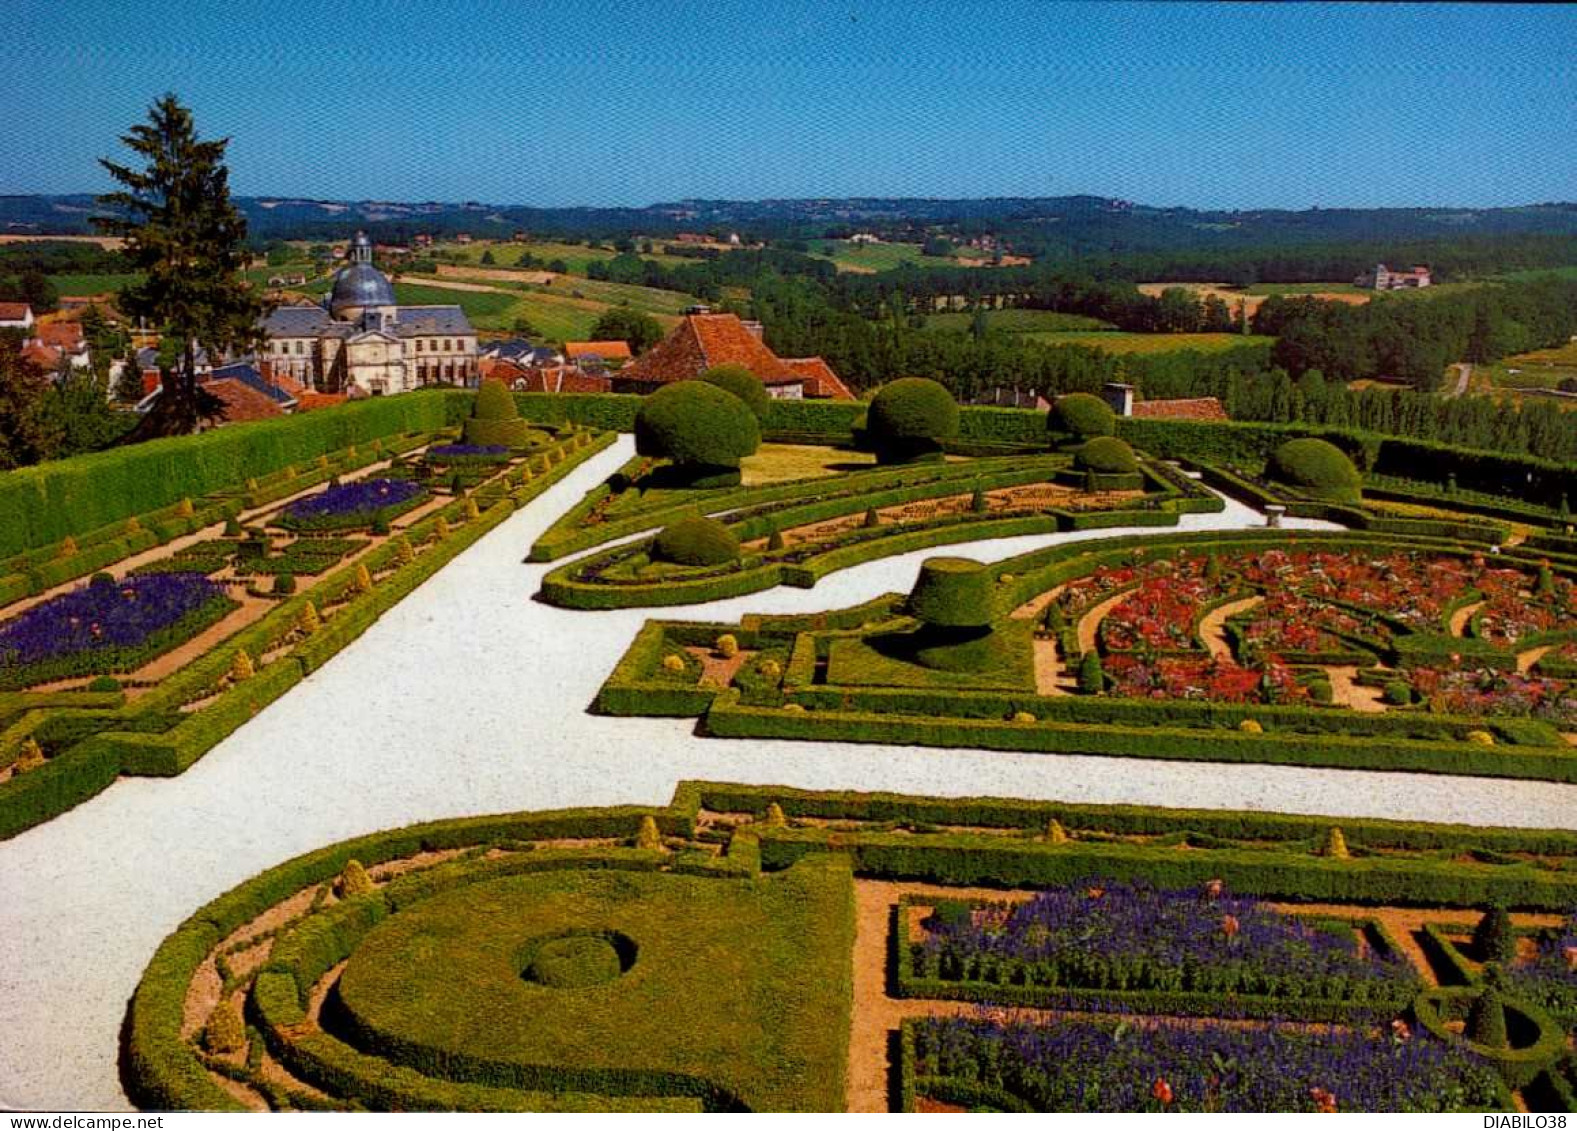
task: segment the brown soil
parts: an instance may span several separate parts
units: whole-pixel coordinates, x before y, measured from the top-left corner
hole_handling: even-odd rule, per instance
[[[1009,616],[1013,619],[1035,619],[1045,610],[1047,606],[1063,592],[1065,586],[1059,585],[1040,594],[1014,609]]]
[[[1101,621],[1118,605],[1132,595],[1133,589],[1126,589],[1107,598],[1091,608],[1080,619],[1077,628],[1077,638],[1081,653],[1094,650]]]
[[[1461,607],[1454,611],[1448,622],[1448,631],[1450,635],[1457,637],[1463,637],[1467,626],[1473,615],[1486,603],[1480,601]]]
[[[1555,645],[1541,645],[1526,650],[1517,654],[1517,671],[1522,674],[1526,674],[1548,653],[1554,649]]]
[[[1384,712],[1387,708],[1382,699],[1382,689],[1358,684],[1355,678],[1358,668],[1350,666],[1328,666],[1324,669],[1329,677],[1332,689],[1332,704],[1359,712],[1372,713]]]
[[[1036,638],[1033,642],[1033,649],[1036,689],[1037,695],[1048,696],[1070,694],[1069,679],[1060,658],[1056,640]]]
[[[405,874],[441,864],[459,855],[464,850],[456,848],[440,850],[424,851],[402,859],[384,862],[366,869],[369,878],[381,883]]]
[[[754,651],[740,649],[733,657],[725,658],[718,654],[713,649],[699,646],[686,646],[685,651],[699,660],[704,668],[701,679],[713,681],[719,687],[725,688],[730,685],[735,675],[750,657],[754,655]]]
[[[1205,615],[1199,623],[1198,635],[1213,659],[1230,662],[1234,659],[1230,645],[1224,637],[1224,623],[1231,617],[1255,607],[1264,602],[1264,596],[1255,595],[1224,604]]]

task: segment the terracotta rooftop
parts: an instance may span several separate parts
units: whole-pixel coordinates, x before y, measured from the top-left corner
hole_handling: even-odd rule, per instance
[[[1214,397],[1153,400],[1134,402],[1131,415],[1136,418],[1165,419],[1201,421],[1226,421],[1230,419],[1219,399]]]
[[[783,362],[733,314],[688,314],[668,336],[619,372],[620,383],[635,382],[665,384],[697,377],[705,370],[722,365],[742,365],[768,385],[798,384],[805,379]]]
[[[297,398],[296,412],[301,412],[330,407],[346,402],[345,394],[333,394],[307,391],[300,394]]]
[[[0,321],[25,321],[30,311],[29,303],[0,302]]]
[[[633,356],[627,341],[611,340],[600,341],[566,342],[564,346],[565,356],[570,359],[577,359],[593,354],[606,360],[626,360]]]
[[[783,363],[804,380],[804,393],[805,397],[839,400],[852,400],[857,399],[823,358],[818,356],[808,358],[782,359]]]
[[[522,383],[514,386],[529,392],[564,393],[605,393],[611,391],[612,381],[610,377],[587,374],[577,367],[567,366],[538,367],[527,370]]]
[[[84,340],[81,323],[73,321],[55,321],[38,324],[35,328],[35,335],[46,345],[71,350]]]
[[[21,355],[47,371],[52,372],[59,366],[63,353],[57,348],[32,342],[22,348]]]
[[[222,378],[204,383],[202,388],[220,399],[225,404],[224,423],[234,423],[268,419],[282,415],[284,411],[275,400],[242,381],[234,378]]]

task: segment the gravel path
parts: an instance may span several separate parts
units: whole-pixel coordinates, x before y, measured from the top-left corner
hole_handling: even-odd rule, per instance
[[[335,658],[176,779],[126,779],[77,809],[0,845],[0,1107],[122,1109],[116,1066],[117,1038],[127,1000],[157,943],[203,902],[290,856],[354,835],[426,819],[510,810],[623,803],[666,803],[677,780],[695,778],[837,788],[1256,809],[1538,826],[1577,825],[1577,787],[1412,775],[875,746],[697,739],[690,720],[599,718],[584,710],[648,613],[641,610],[588,613],[553,608],[530,600],[548,566],[520,564],[532,541],[564,509],[629,458],[633,444],[627,436],[484,538]],[[731,620],[746,612],[830,610],[911,586],[921,561],[939,551],[1002,558],[1076,535],[1031,536],[891,558],[834,574],[812,590],[782,589],[692,609],[662,609],[663,617]],[[1184,516],[1187,530],[1261,525],[1255,512],[1232,503],[1222,515]]]

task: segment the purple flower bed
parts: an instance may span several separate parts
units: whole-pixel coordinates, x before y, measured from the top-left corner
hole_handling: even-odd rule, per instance
[[[118,582],[101,580],[36,605],[0,626],[0,688],[14,688],[71,676],[130,670],[192,636],[225,615],[236,603],[226,596],[223,586],[195,571],[135,575]]]
[[[963,1090],[988,1103],[992,1092],[1004,1093],[1037,1112],[1320,1112],[1434,1112],[1497,1109],[1507,1100],[1493,1072],[1456,1047],[1419,1035],[1378,1036],[1344,1028],[1294,1029],[1282,1026],[1231,1027],[1207,1024],[1136,1024],[1130,1021],[1097,1022],[1068,1018],[1042,1024],[970,1018],[927,1018],[912,1024],[915,1074],[925,1095],[927,1078],[962,1084]]]
[[[1573,912],[1560,927],[1548,933],[1539,943],[1536,957],[1513,964],[1507,972],[1510,984],[1516,993],[1541,1005],[1557,1016],[1572,1022],[1577,1022],[1577,910]]]
[[[509,456],[509,449],[502,445],[479,445],[458,443],[429,447],[426,452],[427,458],[439,462],[473,461],[494,462],[505,462]]]
[[[372,478],[331,486],[320,493],[299,500],[287,506],[281,519],[281,525],[300,530],[349,528],[370,525],[380,513],[387,519],[413,507],[427,494],[419,483],[402,479]]]
[[[1419,986],[1417,973],[1403,956],[1359,947],[1353,930],[1344,924],[1320,924],[1273,910],[1252,899],[1229,896],[1216,886],[1182,891],[1160,890],[1143,885],[1093,880],[1047,891],[1027,903],[987,905],[967,914],[933,915],[928,938],[913,947],[914,968],[922,977],[1040,987],[1100,990],[1228,993],[1380,1004],[1403,1003]]]

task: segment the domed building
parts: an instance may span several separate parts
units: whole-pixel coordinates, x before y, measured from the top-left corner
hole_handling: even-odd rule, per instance
[[[373,264],[373,244],[366,234],[359,231],[348,249],[347,264],[336,273],[330,292],[321,305],[286,306],[275,309],[262,324],[266,342],[260,362],[273,375],[291,378],[315,392],[359,396],[399,393],[431,384],[475,385],[477,381],[477,336],[460,306],[399,306],[390,279]]]

